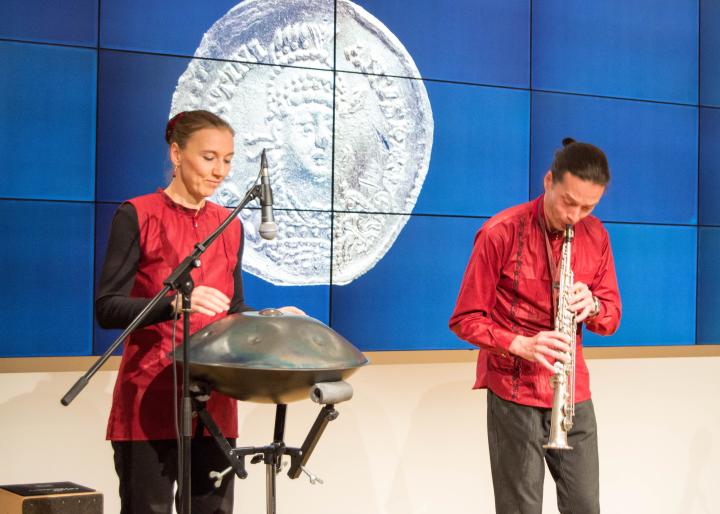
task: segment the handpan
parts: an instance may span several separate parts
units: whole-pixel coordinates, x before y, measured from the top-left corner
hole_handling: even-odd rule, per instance
[[[367,364],[369,360],[346,339],[321,322],[308,316],[288,314],[274,309],[267,309],[260,311],[251,311],[230,315],[209,325],[191,336],[188,350],[191,378],[208,383],[214,389],[226,395],[245,401],[283,404],[308,398],[312,386],[319,383],[340,381],[348,377],[358,368]],[[176,352],[178,361],[182,363],[182,353],[179,348]]]

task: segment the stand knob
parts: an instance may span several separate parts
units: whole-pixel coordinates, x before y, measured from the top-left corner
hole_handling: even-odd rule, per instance
[[[300,466],[301,471],[307,475],[311,484],[314,485],[318,483],[322,485],[324,482],[322,479],[315,475],[311,472],[304,466]]]
[[[213,485],[216,489],[220,487],[225,476],[234,469],[231,467],[229,467],[224,470],[220,472],[214,471],[209,472],[209,478],[214,481]]]

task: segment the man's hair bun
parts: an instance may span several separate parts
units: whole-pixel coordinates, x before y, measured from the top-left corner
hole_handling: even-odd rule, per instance
[[[563,147],[556,151],[551,168],[554,183],[561,181],[566,171],[583,180],[589,181],[602,186],[606,186],[610,179],[610,174],[606,156],[602,150],[595,146],[588,143],[578,142],[572,138],[567,137],[562,140]]]

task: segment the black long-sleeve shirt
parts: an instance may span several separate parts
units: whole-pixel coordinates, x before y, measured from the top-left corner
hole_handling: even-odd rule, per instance
[[[96,316],[101,327],[125,329],[149,303],[152,298],[138,298],[129,296],[133,288],[140,258],[140,229],[136,210],[131,203],[124,203],[118,208],[112,223],[104,265],[101,274],[95,305]],[[238,261],[233,273],[234,281],[234,292],[228,313],[234,313],[252,310],[244,301],[242,274],[242,257],[244,246],[242,239],[238,251]],[[140,326],[143,327],[172,319],[174,315],[172,304],[173,296],[168,296],[161,299],[154,307]]]

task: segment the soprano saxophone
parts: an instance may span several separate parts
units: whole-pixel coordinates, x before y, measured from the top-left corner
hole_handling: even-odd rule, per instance
[[[569,310],[569,301],[572,294],[574,279],[571,267],[571,247],[574,234],[572,226],[566,225],[559,272],[559,283],[558,300],[554,329],[570,337],[571,342],[569,355],[570,359],[567,364],[557,360],[554,365],[555,372],[550,380],[554,390],[549,439],[547,444],[543,445],[544,448],[563,450],[570,450],[574,449],[568,444],[567,435],[573,425],[575,402],[576,327],[575,313]]]

